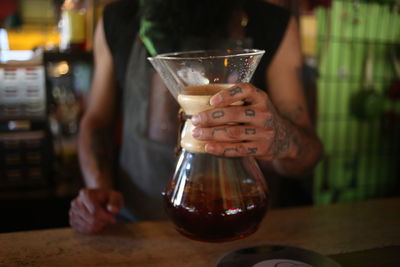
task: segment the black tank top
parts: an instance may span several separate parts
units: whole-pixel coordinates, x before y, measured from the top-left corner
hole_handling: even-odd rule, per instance
[[[249,19],[246,29],[246,37],[253,39],[253,48],[266,50],[266,52],[254,76],[253,83],[261,89],[265,89],[265,70],[273,58],[284,36],[289,20],[290,14],[287,9],[268,3],[262,0],[253,0],[251,1],[245,1],[244,10],[247,14]],[[138,1],[132,0],[121,0],[107,5],[104,10],[103,18],[105,37],[113,58],[118,85],[122,88],[125,82],[125,75],[131,48],[139,28],[139,6]]]
[[[122,137],[122,142],[119,154],[118,174],[115,178],[115,188],[122,192],[125,198],[126,215],[132,220],[150,220],[166,218],[162,208],[162,200],[160,192],[165,188],[168,178],[172,175],[176,160],[173,154],[174,144],[153,139],[147,134],[149,119],[152,115],[149,109],[152,87],[150,86],[154,72],[147,60],[147,50],[138,38],[139,23],[137,2],[133,0],[123,0],[109,5],[105,8],[103,20],[106,39],[112,54],[115,68],[117,81],[122,93],[121,104],[123,122]],[[264,49],[266,52],[258,71],[258,80],[256,72],[253,82],[257,87],[265,89],[265,70],[278,48],[286,30],[289,18],[289,12],[282,8],[256,0],[246,1],[245,10],[249,20],[245,31],[246,37],[244,41],[251,40],[253,48]],[[212,41],[199,42],[195,37],[195,49],[208,49]],[[231,43],[226,40],[226,45],[230,47]]]

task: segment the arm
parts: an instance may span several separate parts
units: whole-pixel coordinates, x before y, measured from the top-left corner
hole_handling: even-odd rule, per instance
[[[269,95],[247,83],[238,84],[230,89],[222,91],[211,98],[209,103],[216,108],[203,112],[192,118],[192,122],[197,127],[193,133],[196,138],[209,141],[206,146],[206,151],[216,155],[233,156],[252,156],[271,164],[275,171],[282,175],[289,176],[299,176],[309,172],[320,158],[322,150],[322,146],[311,124],[308,113],[301,83],[299,71],[302,65],[300,45],[296,21],[291,19],[283,41],[266,74],[269,90]],[[244,100],[249,105],[243,106],[228,106],[238,100]],[[223,125],[223,131],[215,131],[216,127],[220,130]],[[240,123],[232,126],[231,122]],[[213,116],[217,112],[219,116]]]
[[[322,151],[322,145],[311,123],[304,94],[304,89],[301,82],[301,71],[303,64],[300,42],[299,30],[296,19],[292,17],[282,43],[266,74],[271,102],[274,103],[281,124],[280,128],[285,130],[281,132],[282,139],[286,138],[289,143],[289,156],[279,158],[272,161],[272,165],[277,172],[283,175],[292,176],[300,175],[312,169],[321,157]],[[282,146],[277,148],[279,151],[285,149]]]
[[[85,113],[80,125],[79,142],[79,153],[80,163],[84,178],[87,188],[82,189],[79,194],[71,203],[71,207],[69,212],[70,224],[76,231],[83,233],[97,233],[104,229],[108,224],[116,223],[115,214],[118,213],[123,204],[123,197],[119,192],[112,190],[113,161],[114,151],[114,144],[112,141],[116,109],[116,103],[117,99],[112,59],[104,37],[103,24],[101,19],[96,29],[94,51],[95,65],[95,69],[89,101],[88,109]]]
[[[112,139],[115,123],[116,103],[117,99],[114,74],[111,55],[105,39],[102,20],[100,20],[97,26],[95,35],[94,54],[95,68],[91,91],[88,103],[88,107],[81,121],[79,139],[79,154],[80,162],[86,185],[90,188],[102,188],[109,189],[113,186],[111,181],[112,173],[113,156],[114,149]]]

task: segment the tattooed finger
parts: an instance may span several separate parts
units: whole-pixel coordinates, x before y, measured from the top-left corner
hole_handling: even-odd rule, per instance
[[[257,152],[258,148],[256,147],[248,147],[247,150],[247,154],[250,155],[255,155]]]
[[[214,119],[218,119],[224,117],[225,114],[224,111],[220,110],[216,111],[215,111],[211,113],[211,117]]]
[[[272,115],[269,111],[259,107],[245,106],[231,106],[226,108],[216,109],[212,109],[201,112],[196,115],[192,117],[191,122],[196,126],[218,126],[235,123],[244,123],[249,124],[253,126],[260,127],[264,127],[267,119],[272,117]]]
[[[255,135],[256,133],[256,129],[254,128],[245,128],[245,135]]]
[[[243,100],[254,104],[263,103],[268,99],[268,95],[263,91],[259,89],[253,85],[249,83],[239,83],[233,87],[226,90],[222,90],[211,98],[210,101],[211,105],[221,107],[226,106],[238,101]]]
[[[272,138],[273,134],[271,130],[259,127],[253,127],[249,125],[227,125],[223,127],[205,128],[194,128],[192,131],[192,136],[197,139],[201,140],[218,141],[224,142],[231,141],[241,141],[262,140],[268,138]]]
[[[241,88],[237,86],[238,87],[234,87],[231,89],[229,89],[229,92],[230,96],[234,96],[240,93],[242,93],[242,88]]]
[[[218,156],[235,157],[255,156],[259,156],[266,152],[265,142],[258,141],[256,142],[251,142],[229,143],[207,143],[205,149],[207,153],[210,153]]]
[[[222,128],[213,128],[211,132],[211,135],[214,136],[215,136],[216,132],[221,131],[225,132],[226,134],[227,130],[228,129],[224,128],[220,127]]]
[[[245,116],[251,117],[255,117],[256,113],[253,109],[246,109],[245,112]]]
[[[235,152],[235,154],[239,152],[237,148],[235,147],[227,147],[229,148],[225,148],[223,152],[224,157],[225,156],[231,152]]]

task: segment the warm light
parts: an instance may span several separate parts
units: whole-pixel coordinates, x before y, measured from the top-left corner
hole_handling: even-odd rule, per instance
[[[42,46],[49,47],[56,45],[60,42],[58,33],[54,27],[48,27],[44,29],[32,26],[27,25],[18,30],[7,30],[8,35],[9,47],[10,50],[32,50],[37,47]]]
[[[68,73],[69,71],[69,66],[67,62],[66,61],[62,61],[57,63],[53,66],[53,67],[50,72],[51,72],[51,76],[55,77],[59,77]]]
[[[69,66],[67,62],[66,61],[62,61],[57,64],[58,73],[61,75],[63,75],[67,74],[69,70]]]
[[[224,66],[227,67],[228,65],[228,60],[226,57],[224,60]]]

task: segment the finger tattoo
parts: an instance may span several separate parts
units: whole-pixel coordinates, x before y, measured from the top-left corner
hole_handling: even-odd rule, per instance
[[[238,87],[233,87],[235,88],[230,89],[230,96],[234,96],[238,94],[238,93],[242,93],[242,88]]]
[[[251,155],[252,154],[256,154],[257,152],[257,148],[255,147],[249,147],[248,150],[247,154]]]
[[[256,129],[254,128],[245,128],[245,134],[248,135],[255,135],[256,133]]]
[[[245,111],[245,115],[248,116],[254,117],[255,115],[255,111],[251,109],[246,109]]]
[[[227,154],[226,153],[231,151],[238,152],[238,149],[236,148],[227,148],[225,149],[224,150],[223,155]]]
[[[227,132],[227,129],[225,128],[213,128],[211,133],[213,137],[217,131],[222,131]]]
[[[211,116],[212,116],[213,119],[218,119],[224,117],[224,111],[220,110],[212,112]]]

